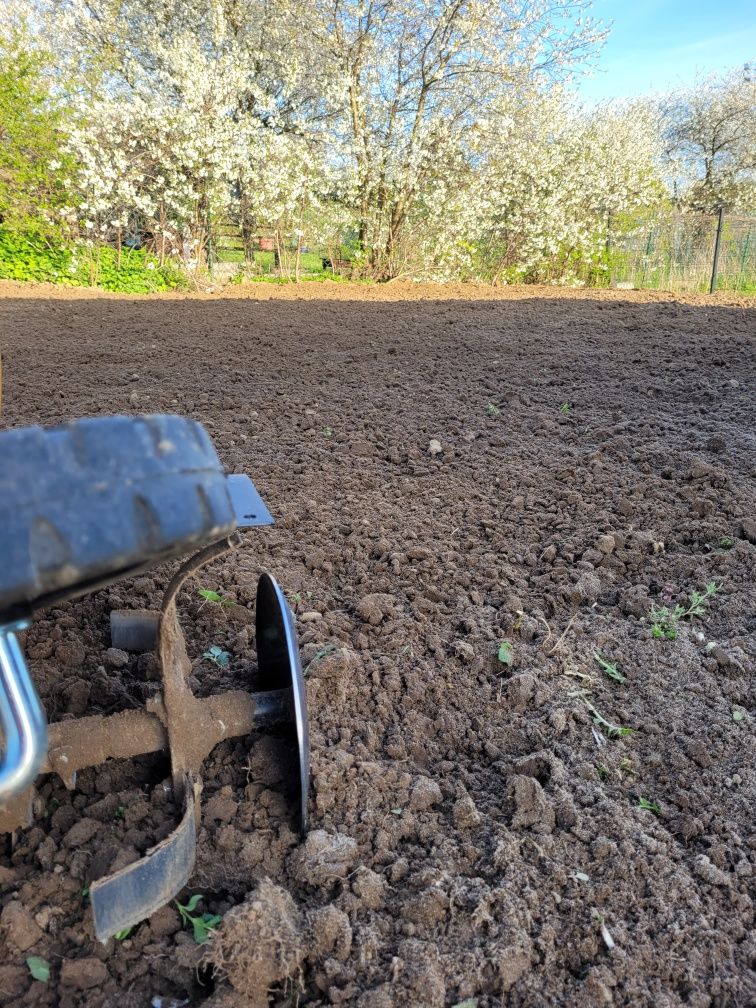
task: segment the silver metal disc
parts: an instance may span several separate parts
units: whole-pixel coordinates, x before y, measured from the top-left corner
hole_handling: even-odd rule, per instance
[[[256,605],[256,639],[259,673],[258,689],[264,691],[291,689],[298,757],[300,808],[300,828],[303,835],[308,831],[308,799],[310,783],[310,751],[306,693],[302,672],[293,613],[280,587],[271,575],[264,573],[259,578]]]

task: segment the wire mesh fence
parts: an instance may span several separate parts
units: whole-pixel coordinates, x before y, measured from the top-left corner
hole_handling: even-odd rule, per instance
[[[719,215],[687,214],[670,214],[609,221],[607,241],[611,283],[643,288],[704,292],[710,290],[713,275]],[[722,220],[716,275],[715,289],[756,293],[756,219],[724,214]]]

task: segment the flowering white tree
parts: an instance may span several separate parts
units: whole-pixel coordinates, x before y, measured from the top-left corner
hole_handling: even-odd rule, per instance
[[[604,33],[584,15],[584,0],[493,0],[283,0],[11,0],[28,14],[39,44],[56,51],[60,91],[74,92],[67,150],[78,166],[70,185],[70,221],[90,236],[118,244],[139,234],[163,260],[172,254],[196,268],[215,223],[231,218],[241,226],[247,260],[256,234],[275,235],[280,252],[316,241],[341,259],[340,246],[347,235],[359,266],[375,278],[474,276],[506,280],[574,280],[602,267],[608,218],[662,199],[659,109],[639,104],[580,110],[559,83],[596,50]],[[700,190],[734,193],[743,207],[749,183],[746,107],[753,85],[741,76],[706,98],[706,116],[689,96],[686,114],[664,110],[669,151],[685,166],[689,204]],[[717,139],[696,140],[713,121]],[[696,143],[705,153],[702,170],[697,168]]]
[[[309,145],[306,122],[317,119],[316,99],[306,90],[296,57],[282,58],[296,28],[288,7],[267,2],[242,6],[226,0],[211,0],[203,7],[187,0],[127,0],[115,5],[106,0],[40,0],[48,24],[48,39],[59,48],[64,76],[79,81],[78,121],[68,144],[81,165],[76,206],[84,228],[101,236],[120,238],[131,227],[147,233],[161,258],[178,252],[189,265],[196,265],[214,218],[233,212],[249,232],[259,218],[280,220],[282,207],[301,206],[316,186],[320,162]]]
[[[606,105],[588,112],[577,108],[557,90],[548,94],[532,95],[523,103],[510,106],[510,124],[498,147],[491,147],[486,137],[478,141],[487,154],[481,178],[481,195],[486,207],[483,248],[486,274],[521,280],[549,279],[573,276],[575,267],[594,267],[604,254],[609,217],[656,203],[664,193],[657,169],[660,147],[656,117],[641,105]]]
[[[664,191],[658,174],[659,137],[656,119],[648,109],[633,105],[604,106],[589,112],[582,110],[558,88],[547,93],[534,88],[504,97],[489,117],[479,116],[462,142],[448,135],[439,134],[401,224],[396,230],[385,261],[389,274],[441,279],[463,276],[500,280],[570,280],[604,268],[608,218],[658,202]]]
[[[720,207],[745,213],[756,213],[756,72],[747,65],[727,74],[700,78],[692,88],[674,93],[661,100],[668,171],[672,175],[675,195],[681,206],[704,212],[712,212]]]
[[[353,173],[354,200],[361,245],[376,275],[390,275],[398,236],[433,179],[438,179],[438,152],[460,151],[480,116],[496,117],[496,109],[504,97],[524,85],[555,80],[576,63],[591,55],[604,34],[584,13],[587,4],[580,0],[564,0],[555,7],[547,0],[320,0],[308,8],[308,32],[327,80],[333,81],[334,124],[347,149]]]

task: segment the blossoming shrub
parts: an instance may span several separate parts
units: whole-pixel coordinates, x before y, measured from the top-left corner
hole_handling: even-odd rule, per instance
[[[0,279],[61,283],[68,286],[97,286],[110,291],[126,293],[151,293],[183,286],[186,282],[181,274],[171,266],[160,267],[155,258],[143,250],[123,249],[119,255],[116,249],[106,246],[95,248],[80,245],[69,247],[53,244],[38,235],[19,234],[0,228]]]

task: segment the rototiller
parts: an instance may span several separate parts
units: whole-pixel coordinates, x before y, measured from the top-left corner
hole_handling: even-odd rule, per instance
[[[84,419],[53,428],[30,427],[0,433],[0,732],[0,834],[31,824],[36,774],[56,772],[68,788],[74,788],[77,771],[111,759],[169,750],[175,799],[183,802],[183,817],[174,832],[139,860],[90,886],[96,936],[102,941],[150,916],[186,886],[194,864],[202,763],[219,741],[271,726],[291,734],[299,828],[306,832],[309,779],[309,743],[306,702],[292,613],[277,582],[266,572],[259,578],[255,619],[258,666],[258,692],[235,691],[198,700],[186,683],[190,665],[176,611],[176,595],[188,576],[235,545],[235,529],[274,522],[248,476],[225,474],[209,437],[201,424],[173,415]],[[32,612],[143,571],[163,561],[197,550],[167,586],[159,613],[123,610],[110,615],[114,644],[133,651],[157,649],[162,669],[162,692],[148,702],[145,709],[64,721],[48,727],[15,633],[28,627]]]

